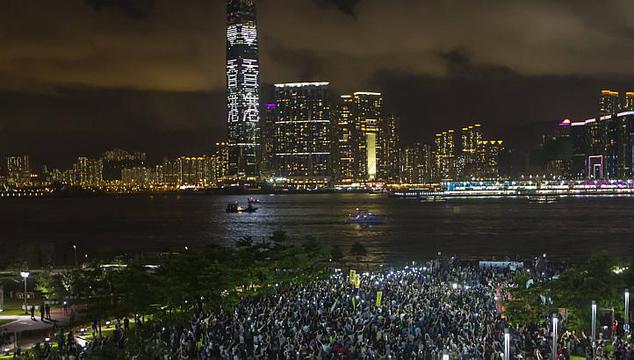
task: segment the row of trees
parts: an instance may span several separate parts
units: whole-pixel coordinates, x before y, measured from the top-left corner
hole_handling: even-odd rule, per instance
[[[37,275],[36,290],[48,299],[67,300],[88,305],[88,316],[92,318],[122,317],[134,314],[180,313],[175,311],[196,303],[203,303],[209,307],[232,306],[242,297],[273,290],[277,284],[310,280],[323,274],[329,263],[343,261],[343,253],[339,247],[329,247],[311,237],[298,241],[291,241],[283,231],[275,231],[268,241],[256,243],[249,237],[239,239],[234,247],[210,246],[196,251],[188,250],[178,253],[169,253],[157,260],[157,266],[148,267],[145,259],[134,259],[121,266],[107,268],[96,264],[59,273],[50,272]],[[361,244],[354,244],[349,254],[357,259],[368,254]]]
[[[624,289],[634,288],[634,272],[628,264],[620,263],[614,258],[602,252],[592,257],[583,263],[569,266],[558,276],[548,279],[540,279],[539,274],[524,273],[515,279],[516,285],[506,290],[511,294],[505,302],[505,313],[512,324],[526,325],[541,324],[552,314],[564,309],[567,316],[567,329],[588,332],[591,327],[591,307],[592,301],[596,301],[598,308],[613,308],[617,319],[621,319],[624,312]]]

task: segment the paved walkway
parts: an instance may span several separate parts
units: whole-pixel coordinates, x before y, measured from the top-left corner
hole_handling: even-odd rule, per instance
[[[5,331],[8,333],[20,333],[26,331],[32,331],[48,329],[53,327],[54,322],[48,320],[40,321],[39,317],[35,320],[31,320],[30,316],[25,315],[23,316],[0,316],[0,320],[15,320],[11,322],[0,326],[0,332]]]

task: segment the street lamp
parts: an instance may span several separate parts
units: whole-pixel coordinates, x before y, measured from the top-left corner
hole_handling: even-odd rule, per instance
[[[74,253],[75,267],[79,266],[78,265],[77,252],[77,245],[75,244],[73,244]]]
[[[552,319],[552,357],[551,355],[552,360],[557,360],[558,337],[557,334],[558,319],[557,314],[553,314]]]
[[[593,356],[592,354],[593,359],[595,358],[596,338],[596,322],[597,308],[596,301],[592,300],[592,327],[591,332],[592,346]]]
[[[510,334],[508,330],[509,329],[505,329],[504,334],[504,360],[510,360]]]
[[[24,298],[24,302],[25,314],[28,314],[27,294],[27,280],[30,274],[28,271],[21,271],[20,274],[24,281],[24,295],[23,293]]]
[[[625,326],[624,326],[626,333],[629,333],[629,326],[630,328],[629,321],[629,304],[630,296],[629,289],[625,289],[624,298],[624,315],[625,319],[624,320]]]

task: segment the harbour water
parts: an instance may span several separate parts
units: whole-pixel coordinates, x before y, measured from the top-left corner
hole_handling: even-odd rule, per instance
[[[27,259],[32,262],[51,261],[61,263],[73,261],[73,244],[78,245],[78,257],[172,249],[201,246],[209,243],[230,244],[244,236],[250,236],[257,241],[269,236],[274,230],[283,230],[294,240],[310,236],[341,247],[345,253],[354,242],[358,241],[365,245],[373,261],[407,261],[432,257],[439,251],[464,257],[526,257],[540,255],[546,250],[551,257],[579,259],[603,249],[616,256],[634,255],[634,197],[566,198],[551,204],[532,203],[524,199],[454,199],[440,203],[423,203],[413,200],[390,198],[382,194],[290,194],[285,195],[258,195],[260,209],[254,214],[231,214],[224,212],[228,202],[246,202],[246,196],[222,195],[196,196],[141,196],[13,199],[0,201],[0,264],[5,266],[19,259]],[[368,209],[387,218],[384,224],[366,227],[346,224],[346,216],[358,207]]]

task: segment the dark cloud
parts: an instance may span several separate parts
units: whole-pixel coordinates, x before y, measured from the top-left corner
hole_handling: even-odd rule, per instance
[[[555,120],[566,115],[582,117],[595,112],[597,91],[602,87],[634,88],[634,16],[634,3],[630,0],[501,1],[339,0],[258,0],[262,83],[315,80],[330,81],[336,93],[360,90],[383,90],[389,110],[401,115],[406,140],[424,139],[445,126],[457,127],[476,119],[500,137],[514,128]],[[69,151],[100,151],[109,144],[129,143],[151,151],[168,153],[179,147],[180,135],[172,137],[165,134],[189,134],[194,138],[179,150],[200,152],[224,136],[225,1],[221,0],[53,0],[27,1],[9,0],[0,15],[0,153],[20,151],[41,152],[55,139]]]
[[[126,14],[135,19],[142,19],[146,18],[151,14],[156,2],[155,0],[85,0],[88,5],[97,11],[101,11],[107,9],[123,10]]]
[[[361,0],[315,0],[325,5],[333,5],[337,8],[344,13],[353,17],[357,17],[355,11],[357,6]]]

